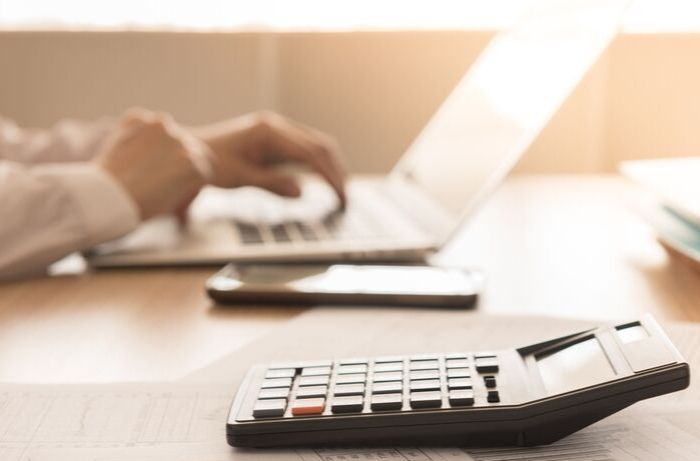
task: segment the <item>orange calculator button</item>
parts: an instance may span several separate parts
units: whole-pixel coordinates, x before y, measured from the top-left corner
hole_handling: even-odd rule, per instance
[[[292,415],[296,416],[307,415],[315,415],[323,413],[325,406],[325,398],[312,398],[310,399],[300,399],[295,401],[292,406]]]

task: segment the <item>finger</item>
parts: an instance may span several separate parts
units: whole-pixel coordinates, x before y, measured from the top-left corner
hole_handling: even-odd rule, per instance
[[[333,162],[336,169],[341,173],[344,178],[347,177],[347,170],[340,146],[336,139],[329,135],[319,130],[312,127],[296,121],[290,120],[289,122],[306,132],[312,139],[315,139],[326,147],[332,154],[330,158]]]
[[[269,148],[278,154],[285,156],[290,159],[304,163],[322,176],[333,188],[343,206],[346,202],[344,169],[339,166],[334,159],[335,154],[331,147],[324,144],[301,129],[283,120],[274,124],[270,128],[267,139]]]
[[[245,172],[242,172],[242,176],[246,178],[246,183],[249,185],[259,187],[267,190],[281,196],[288,197],[299,197],[301,194],[301,190],[296,180],[291,176],[280,173],[273,170],[254,167],[248,167]]]
[[[192,203],[197,196],[200,190],[196,190],[195,192],[189,193],[177,207],[174,211],[174,214],[179,224],[183,227],[187,226],[188,218],[188,214],[189,208]]]
[[[331,136],[321,131],[303,123],[292,120],[288,120],[286,121],[307,134],[311,140],[317,143],[327,150],[329,154],[328,160],[332,163],[331,167],[340,174],[344,181],[347,177],[347,170],[339,143]]]
[[[142,108],[135,107],[129,109],[122,114],[121,120],[124,125],[128,127],[137,126],[141,126],[154,120],[156,116],[152,111]]]

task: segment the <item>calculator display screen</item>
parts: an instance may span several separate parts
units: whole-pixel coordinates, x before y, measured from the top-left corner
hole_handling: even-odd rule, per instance
[[[566,346],[551,353],[536,356],[537,365],[546,391],[550,394],[559,394],[608,381],[614,379],[616,375],[614,370],[598,339],[593,336]]]

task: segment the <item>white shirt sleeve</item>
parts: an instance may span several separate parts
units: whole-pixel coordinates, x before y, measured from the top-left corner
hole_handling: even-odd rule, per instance
[[[11,120],[0,116],[0,158],[27,164],[53,162],[73,162],[90,160],[97,151],[114,124],[113,120],[106,118],[95,121],[63,120],[58,122],[49,130],[23,129],[19,127]]]
[[[81,161],[93,155],[89,145],[97,146],[98,133],[89,134],[84,130],[72,137],[69,130],[55,133],[18,134],[11,125],[0,123],[0,279],[16,278],[41,272],[51,263],[69,254],[121,236],[134,229],[139,224],[139,213],[136,205],[121,185],[106,172],[92,163]]]

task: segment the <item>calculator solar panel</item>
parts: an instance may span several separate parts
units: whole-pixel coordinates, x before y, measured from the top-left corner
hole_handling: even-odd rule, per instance
[[[350,358],[278,363],[255,366],[246,376],[233,403],[227,425],[227,440],[233,446],[328,446],[352,443],[367,445],[385,444],[530,445],[552,442],[642,399],[682,389],[689,385],[689,367],[655,321],[649,316],[635,322],[585,331],[524,347],[494,351],[461,352]]]

